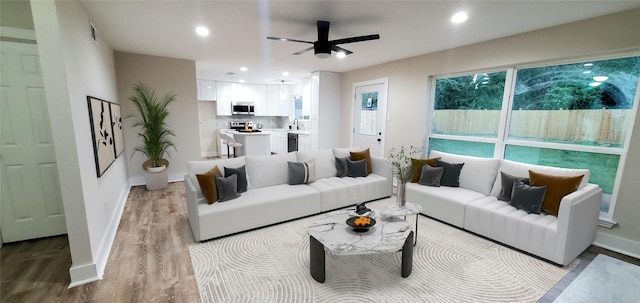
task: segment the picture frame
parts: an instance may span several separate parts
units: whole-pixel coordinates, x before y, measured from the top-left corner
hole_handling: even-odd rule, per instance
[[[111,107],[109,102],[104,100],[89,96],[87,96],[87,100],[89,109],[89,113],[91,132],[93,144],[94,154],[97,176],[99,179],[115,160],[115,143],[113,135],[113,129],[111,123]]]
[[[120,105],[115,103],[110,103],[110,113],[112,132],[114,140],[114,148],[115,158],[117,158],[121,155],[124,150],[123,124],[120,108]]]

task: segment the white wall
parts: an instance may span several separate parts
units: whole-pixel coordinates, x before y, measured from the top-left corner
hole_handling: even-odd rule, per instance
[[[170,181],[182,181],[186,172],[186,161],[191,160],[201,160],[198,115],[197,92],[195,61],[120,52],[115,52],[115,60],[117,77],[118,95],[121,102],[121,109],[123,117],[132,114],[137,114],[135,107],[128,99],[136,82],[141,81],[155,89],[160,98],[169,91],[177,94],[176,101],[169,105],[170,114],[167,120],[168,127],[175,133],[175,137],[171,138],[178,150],[169,149],[170,156],[169,177]],[[141,143],[137,135],[140,129],[132,127],[133,119],[124,119],[125,154],[129,163],[128,172],[132,185],[144,185],[143,171],[141,165],[146,160],[143,154],[137,153],[132,157],[134,148]]]
[[[637,29],[640,28],[640,9],[573,23],[444,51],[424,55],[379,65],[342,74],[342,121],[352,120],[352,83],[385,77],[389,77],[388,112],[392,117],[387,123],[386,149],[403,145],[422,145],[425,135],[426,125],[430,125],[426,112],[427,99],[429,95],[428,77],[432,75],[442,75],[501,67],[509,67],[531,63],[570,59],[578,60],[585,56],[596,56],[620,53],[640,55],[640,36]],[[640,188],[636,185],[640,177],[640,123],[636,122],[633,133],[614,216],[619,225],[613,229],[599,228],[599,244],[640,256],[640,222],[636,219],[640,211]],[[349,145],[349,130],[344,129],[341,134],[341,144],[345,146]]]
[[[72,286],[92,281],[101,278],[129,190],[125,159],[121,154],[101,178],[97,178],[90,127],[87,100],[87,95],[110,101],[118,102],[116,87],[113,51],[98,34],[98,44],[91,40],[89,30],[90,17],[80,2],[74,1],[35,0],[31,2],[40,55],[58,166],[72,260],[70,272]]]

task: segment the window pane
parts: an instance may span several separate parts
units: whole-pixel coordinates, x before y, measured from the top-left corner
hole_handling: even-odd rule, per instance
[[[506,72],[502,72],[474,74],[460,77],[436,79],[434,114],[432,126],[432,134],[445,134],[490,137],[497,137],[504,92]]]
[[[519,70],[517,74],[509,133],[509,139],[529,140],[615,147],[623,147],[631,115],[640,73],[640,57],[626,58],[541,67]]]
[[[604,193],[601,211],[608,213],[611,194],[614,186],[617,171],[620,159],[619,155],[593,153],[530,147],[507,145],[504,158],[510,160],[527,163],[548,166],[568,168],[590,169],[590,174],[589,183],[597,184],[602,188]]]
[[[369,92],[361,94],[361,102],[359,107],[361,116],[360,119],[360,125],[358,129],[359,134],[366,135],[376,135],[378,132],[378,111],[377,107],[378,99],[378,92]]]
[[[494,154],[494,143],[485,143],[465,141],[456,140],[442,139],[430,138],[429,143],[429,152],[433,150],[464,155],[492,158]]]

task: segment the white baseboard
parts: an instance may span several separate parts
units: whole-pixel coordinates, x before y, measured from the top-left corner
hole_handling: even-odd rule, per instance
[[[178,173],[170,173],[168,177],[168,180],[170,183],[175,182],[179,182],[184,181],[184,176],[188,173],[184,172],[180,172]],[[129,182],[131,186],[140,186],[145,185],[145,183],[144,176],[140,176],[138,177],[133,177],[129,179]]]
[[[616,252],[640,259],[640,242],[638,242],[616,236],[606,233],[598,232],[595,241],[593,245],[607,249]]]
[[[113,243],[115,239],[120,220],[122,216],[131,187],[128,183],[122,190],[115,209],[107,227],[107,231],[104,236],[99,250],[94,263],[80,266],[72,266],[70,269],[71,282],[69,288],[96,281],[102,279],[107,263]]]

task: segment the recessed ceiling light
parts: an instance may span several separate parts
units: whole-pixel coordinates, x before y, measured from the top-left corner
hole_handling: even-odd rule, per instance
[[[206,27],[202,26],[198,26],[197,28],[196,26],[196,33],[200,36],[208,36],[210,32],[209,31]]]
[[[344,58],[346,57],[346,53],[344,52],[338,52],[337,54],[337,58]]]
[[[241,83],[245,83],[245,80],[244,79],[240,79],[239,82]]]
[[[289,72],[284,71],[283,73],[282,71],[282,76],[289,76]]]
[[[468,19],[468,15],[464,12],[458,12],[452,16],[451,21],[454,23],[461,23],[467,20]]]
[[[243,72],[248,70],[248,68],[243,66],[244,67],[240,67],[240,70],[243,71]]]
[[[602,82],[607,80],[608,78],[608,76],[594,76],[593,79],[598,82]]]

